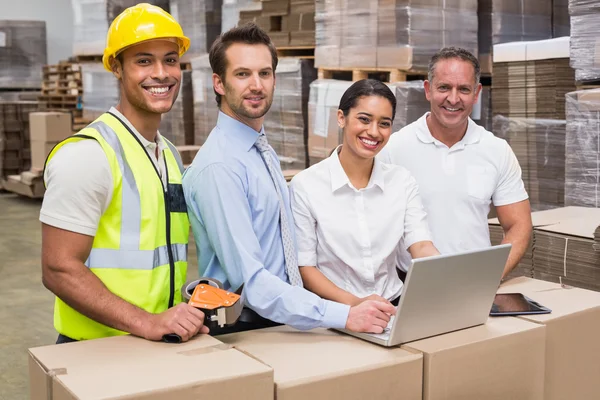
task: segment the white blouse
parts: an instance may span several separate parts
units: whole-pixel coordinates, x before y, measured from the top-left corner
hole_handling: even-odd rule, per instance
[[[370,181],[366,187],[359,190],[353,187],[339,161],[338,152],[334,151],[330,157],[296,175],[290,185],[292,209],[295,220],[299,266],[315,266],[330,280],[339,287],[359,297],[377,294],[392,301],[401,294],[402,284],[396,271],[400,249],[407,249],[416,242],[432,240],[426,217],[415,180],[404,167],[386,164],[376,158]]]

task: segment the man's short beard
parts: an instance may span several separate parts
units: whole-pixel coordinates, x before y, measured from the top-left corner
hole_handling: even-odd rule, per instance
[[[263,112],[259,115],[251,114],[247,112],[247,108],[243,107],[243,97],[241,100],[239,105],[228,102],[226,98],[228,96],[223,96],[222,99],[225,97],[225,101],[227,101],[229,107],[235,114],[248,119],[256,119],[264,117],[271,107],[273,100],[273,95],[271,95],[270,99],[265,99],[269,101],[267,102]],[[225,83],[226,94],[234,92],[232,91],[234,90]]]

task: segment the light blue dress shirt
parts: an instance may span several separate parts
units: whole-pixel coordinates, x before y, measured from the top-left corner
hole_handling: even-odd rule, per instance
[[[272,179],[260,154],[254,145],[260,133],[221,112],[216,125],[183,177],[183,185],[185,198],[197,248],[200,275],[215,278],[222,282],[226,290],[236,290],[244,283],[242,297],[246,305],[263,317],[279,323],[287,324],[299,329],[311,329],[317,327],[344,328],[349,312],[349,306],[325,300],[302,288],[290,286],[285,268],[283,245],[279,224],[279,201]],[[284,200],[289,221],[293,221],[288,188],[279,168],[278,180]],[[275,152],[271,148],[273,158],[279,162]]]

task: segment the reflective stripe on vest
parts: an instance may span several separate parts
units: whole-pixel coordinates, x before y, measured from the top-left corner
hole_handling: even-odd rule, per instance
[[[121,232],[119,249],[110,249],[92,248],[85,265],[91,268],[108,268],[131,269],[150,270],[169,263],[168,246],[163,246],[153,250],[139,250],[141,219],[140,197],[132,170],[128,164],[123,158],[124,151],[120,142],[114,131],[102,121],[96,121],[89,126],[96,130],[114,150],[124,182],[122,189],[122,207],[129,211],[122,214]],[[187,244],[173,244],[171,247],[173,255],[173,262],[187,261]],[[177,154],[173,145],[165,140],[173,154]],[[183,166],[177,156],[176,159],[178,165],[183,173]]]
[[[49,163],[55,154],[65,144],[82,140],[96,140],[106,154],[113,178],[113,197],[101,216],[91,250],[85,264],[103,283],[107,289],[124,300],[150,313],[159,313],[181,301],[180,287],[185,283],[187,264],[187,248],[189,229],[187,213],[181,207],[171,210],[170,204],[172,187],[181,190],[182,164],[177,149],[165,139],[168,146],[163,152],[169,191],[165,191],[164,183],[146,150],[132,131],[117,117],[109,113],[105,113],[81,132],[59,143],[50,153],[45,163]],[[124,334],[124,332],[108,327],[81,314],[57,297],[54,316],[54,324],[59,333],[80,340]]]

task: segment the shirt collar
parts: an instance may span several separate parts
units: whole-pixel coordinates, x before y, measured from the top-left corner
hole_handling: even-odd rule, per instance
[[[167,146],[163,139],[158,130],[156,134],[155,143],[148,140],[138,132],[138,131],[124,115],[114,107],[111,107],[109,112],[121,120],[131,131],[136,136],[143,146],[145,148],[151,145],[156,144],[159,148],[161,150]]]
[[[254,145],[259,136],[260,135],[265,135],[264,126],[263,124],[259,133],[247,125],[235,119],[220,111],[219,112],[217,122],[217,126],[225,135],[234,139],[233,142],[239,144],[245,151],[249,151]]]
[[[340,162],[338,153],[342,145],[339,145],[328,159],[331,179],[331,190],[334,192],[346,185],[350,186],[350,182]],[[374,165],[369,182],[365,189],[368,189],[374,186],[378,186],[383,192],[384,188],[383,163],[375,156]]]
[[[467,145],[476,143],[480,140],[481,134],[477,125],[469,116],[468,121],[467,131],[462,139],[458,143],[453,146],[453,148],[463,148]],[[418,138],[424,143],[432,143],[441,144],[441,142],[434,138],[431,133],[428,127],[426,120],[430,112],[426,112],[418,121],[418,128],[416,133]]]

